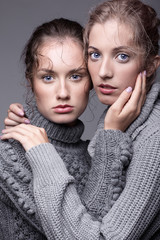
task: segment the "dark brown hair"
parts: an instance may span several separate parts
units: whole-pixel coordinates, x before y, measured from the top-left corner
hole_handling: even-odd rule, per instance
[[[151,73],[147,78],[147,89],[149,89],[155,77],[156,70],[154,65],[153,59],[159,52],[159,41],[160,37],[159,32],[160,20],[157,16],[155,10],[151,7],[143,3],[139,0],[109,0],[99,5],[91,11],[88,23],[85,29],[84,39],[85,47],[85,54],[87,58],[89,36],[90,32],[93,26],[97,23],[104,24],[107,20],[114,19],[118,20],[121,23],[128,24],[133,31],[133,37],[132,42],[138,47],[140,52],[142,51],[143,58],[144,62],[141,70],[147,70],[148,74],[150,69],[154,69]]]
[[[83,47],[83,27],[78,23],[77,22],[62,18],[58,19],[55,19],[51,21],[44,23],[36,28],[32,35],[28,41],[24,49],[22,54],[22,58],[24,58],[25,68],[25,74],[26,78],[30,81],[31,85],[33,85],[33,70],[37,68],[38,64],[38,50],[46,40],[46,38],[52,38],[60,40],[64,40],[68,37],[76,41]]]

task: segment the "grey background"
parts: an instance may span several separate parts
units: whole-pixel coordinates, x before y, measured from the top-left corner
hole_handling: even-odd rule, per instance
[[[0,0],[0,131],[4,126],[3,121],[6,116],[9,105],[14,102],[19,102],[24,104],[25,100],[24,73],[23,65],[20,61],[20,57],[23,47],[30,36],[34,28],[44,22],[57,17],[64,17],[78,21],[84,26],[87,21],[89,9],[102,1],[98,0],[44,0],[46,1],[38,0]],[[99,103],[96,97],[92,97],[88,107],[81,118],[84,122],[86,126],[85,132],[83,136],[84,139],[88,139],[92,137],[95,130],[98,119],[104,109],[103,105]],[[144,2],[149,4],[155,8],[160,16],[160,0],[145,0]]]

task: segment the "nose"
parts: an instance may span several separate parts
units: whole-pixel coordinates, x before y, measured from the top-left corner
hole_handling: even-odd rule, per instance
[[[57,98],[56,96],[57,100],[61,99],[62,100],[66,100],[70,99],[69,88],[67,85],[65,78],[64,80],[60,81],[58,87],[57,94]]]
[[[99,72],[99,76],[103,79],[109,79],[113,77],[113,67],[111,61],[112,60],[107,59],[103,59],[100,66]]]

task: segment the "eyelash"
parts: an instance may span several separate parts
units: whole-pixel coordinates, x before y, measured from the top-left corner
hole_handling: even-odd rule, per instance
[[[72,74],[70,77],[70,79],[74,81],[78,81],[81,80],[81,79],[83,76],[79,74]],[[78,77],[78,79],[73,78],[75,77]]]
[[[116,57],[116,60],[117,58],[120,63],[124,63],[128,62],[128,61],[130,57],[128,54],[124,53],[118,53]],[[102,55],[98,52],[89,52],[88,55],[92,61],[98,61],[101,56]],[[125,59],[119,59],[120,56],[122,56],[120,57],[124,56],[128,59],[123,60]],[[98,56],[95,56],[96,55]]]
[[[42,75],[42,80],[43,78],[44,82],[48,82],[48,83],[53,81],[53,77],[49,75],[44,75],[43,77]],[[47,78],[50,78],[50,80],[45,79]]]
[[[94,61],[98,60],[100,56],[100,53],[96,52],[89,52],[88,54],[91,60]],[[97,54],[99,57],[98,58],[93,56],[94,55]]]
[[[120,55],[121,57],[124,56],[122,57],[126,56],[124,57],[128,59],[118,59],[119,62],[124,63],[128,62],[129,58],[129,55],[125,53],[121,53],[119,54],[118,54],[116,58],[118,58]]]
[[[83,78],[85,74],[72,74],[69,78],[70,80],[75,81],[79,81]],[[54,79],[54,77],[50,75],[43,75],[41,78],[44,82],[49,83],[53,81]],[[49,78],[51,79],[46,79]]]

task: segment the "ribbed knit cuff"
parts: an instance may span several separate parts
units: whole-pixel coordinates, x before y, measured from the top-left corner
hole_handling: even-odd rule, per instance
[[[73,177],[69,175],[69,174],[63,161],[60,157],[53,145],[49,143],[43,143],[32,148],[28,151],[26,153],[26,157],[29,162],[33,172],[34,180],[40,187],[44,187],[46,185],[56,182],[58,183],[63,181],[65,182],[69,181],[73,181]]]

